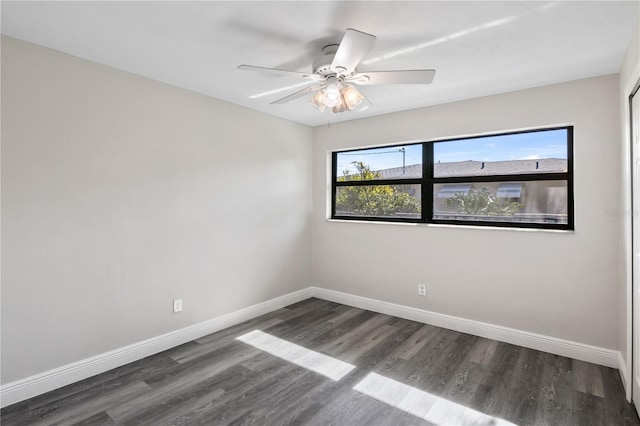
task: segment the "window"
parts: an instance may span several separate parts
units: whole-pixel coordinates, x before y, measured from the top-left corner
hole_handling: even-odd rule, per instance
[[[573,211],[573,185],[572,160],[573,126],[563,127],[492,135],[334,152],[332,156],[332,219],[344,219],[481,225],[574,230]]]
[[[392,220],[422,220],[422,185],[423,175],[422,166],[423,144],[407,145],[334,153],[334,170],[340,170],[340,174],[335,176],[333,207],[334,217],[369,218]]]

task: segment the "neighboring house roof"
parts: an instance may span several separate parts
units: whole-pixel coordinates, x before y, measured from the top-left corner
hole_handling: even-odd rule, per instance
[[[380,173],[380,179],[409,178],[422,178],[422,164],[414,164],[403,167],[399,167],[387,169],[379,170],[375,172]]]
[[[487,162],[469,160],[469,161],[441,163],[434,163],[434,177],[462,176],[495,175],[533,173],[567,172],[567,159],[547,158],[545,159],[497,161],[485,161]],[[422,172],[422,164],[415,164],[402,167],[397,167],[375,171],[381,174],[381,179],[421,178]]]

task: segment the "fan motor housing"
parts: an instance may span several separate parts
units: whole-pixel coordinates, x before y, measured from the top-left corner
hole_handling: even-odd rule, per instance
[[[317,74],[324,77],[337,73],[331,69],[331,66],[339,45],[335,44],[325,46],[322,50],[323,56],[322,56],[313,62],[313,73]]]

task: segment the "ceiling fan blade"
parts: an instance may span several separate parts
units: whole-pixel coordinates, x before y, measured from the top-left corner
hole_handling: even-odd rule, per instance
[[[288,103],[289,102],[304,96],[310,93],[320,90],[324,85],[315,85],[303,89],[299,91],[290,94],[284,97],[270,103],[271,105]]]
[[[256,66],[242,64],[236,68],[242,70],[255,71],[262,72],[276,75],[287,76],[293,76],[305,78],[313,80],[323,80],[323,77],[316,74],[309,73],[305,73],[294,71],[271,68]]]
[[[395,84],[431,84],[435,75],[435,70],[400,70],[396,71],[385,71],[365,72],[359,73],[345,79],[346,81],[361,85],[372,85]]]
[[[345,32],[341,42],[336,52],[330,68],[335,72],[345,75],[352,73],[364,56],[371,48],[376,39],[373,35],[349,28]]]

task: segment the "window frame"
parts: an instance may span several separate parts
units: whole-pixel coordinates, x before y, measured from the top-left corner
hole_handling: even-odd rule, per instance
[[[330,219],[354,221],[395,222],[437,224],[493,227],[562,230],[575,231],[574,210],[574,183],[573,170],[574,158],[573,141],[574,125],[568,125],[560,126],[469,136],[456,137],[418,142],[410,142],[364,148],[357,148],[335,151],[331,151],[331,210]],[[537,181],[567,181],[567,223],[539,223],[472,220],[444,219],[433,219],[434,209],[433,193],[434,185],[441,184],[455,184],[491,182],[517,182]],[[438,143],[501,136],[549,131],[567,130],[567,172],[464,176],[434,177],[434,144]],[[395,218],[376,216],[348,216],[336,214],[336,200],[337,188],[341,186],[384,186],[413,185],[421,185],[421,218]],[[372,149],[403,147],[410,145],[422,145],[422,177],[406,179],[380,179],[364,181],[338,181],[337,159],[339,154]]]

